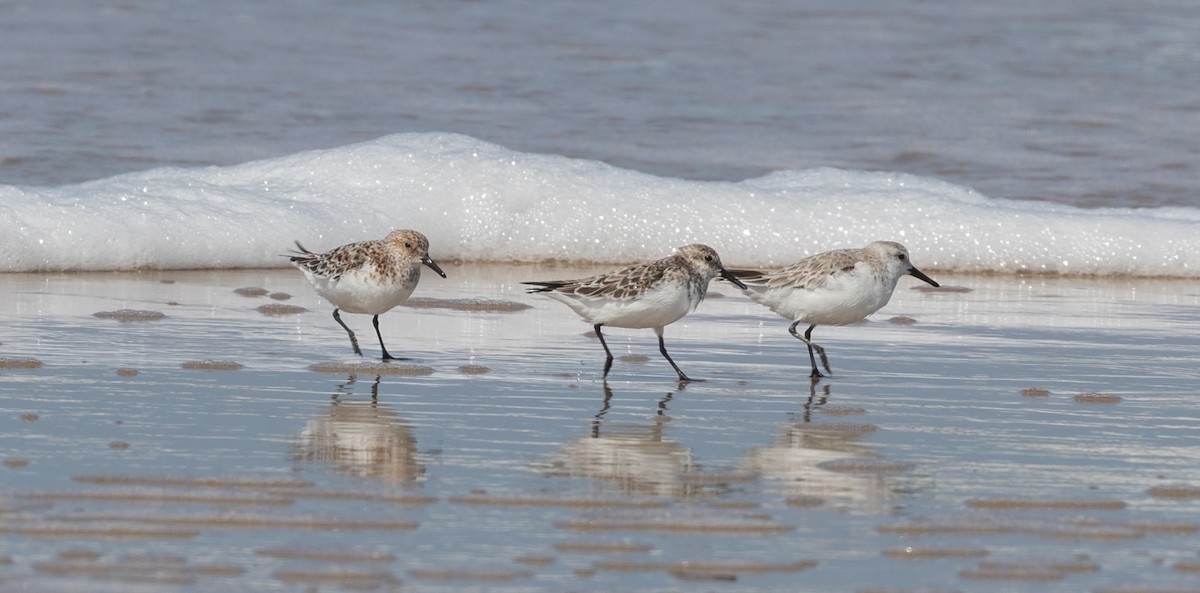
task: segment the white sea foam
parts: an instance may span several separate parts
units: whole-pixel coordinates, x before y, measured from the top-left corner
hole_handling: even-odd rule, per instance
[[[660,257],[676,246],[700,241],[715,247],[729,266],[784,264],[822,250],[890,239],[906,244],[920,269],[1200,277],[1200,210],[1187,208],[1085,210],[1056,204],[987,198],[968,188],[907,174],[823,169],[781,172],[739,182],[704,182],[658,177],[591,161],[517,152],[468,137],[449,134],[402,134],[360,144],[225,167],[193,169],[163,168],[62,187],[0,186],[0,205],[7,231],[0,238],[0,271],[279,267],[294,239],[317,251],[356,240],[381,237],[394,228],[415,228],[430,237],[432,257],[439,260],[621,262]]]

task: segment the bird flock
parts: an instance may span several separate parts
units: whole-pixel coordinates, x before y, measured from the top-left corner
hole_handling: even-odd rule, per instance
[[[695,244],[678,247],[672,255],[585,278],[523,282],[531,293],[544,295],[563,303],[593,327],[605,351],[604,378],[610,372],[614,359],[601,328],[654,328],[661,353],[682,381],[693,381],[670,356],[664,343],[664,328],[697,308],[713,279],[719,278],[734,285],[751,299],[792,322],[788,331],[807,346],[813,381],[825,376],[818,367],[818,356],[825,371],[831,372],[825,349],[812,340],[813,329],[819,325],[844,325],[859,322],[888,303],[901,276],[911,275],[935,287],[940,285],[915,267],[905,246],[892,241],[877,241],[859,249],[837,249],[806,257],[788,266],[771,270],[726,270],[717,252],[707,245]],[[322,253],[311,252],[296,241],[297,250],[287,256],[304,274],[319,295],[334,305],[333,318],[346,330],[355,354],[363,355],[354,332],[343,321],[339,312],[371,315],[384,360],[404,360],[390,355],[379,330],[378,316],[407,301],[419,282],[422,265],[445,278],[447,274],[429,257],[427,237],[414,230],[394,230],[383,239],[349,243]],[[808,324],[802,335],[797,328]]]

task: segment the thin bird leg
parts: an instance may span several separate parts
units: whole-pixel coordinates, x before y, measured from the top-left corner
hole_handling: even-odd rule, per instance
[[[407,360],[409,359],[394,357],[386,350],[379,328],[378,314],[373,317],[373,325],[377,334],[382,352],[382,360]]]
[[[816,325],[817,324],[811,324],[805,332],[805,342],[813,349],[815,349],[820,358],[823,365],[827,372],[832,373],[825,350],[823,347],[811,341],[811,334]]]
[[[696,381],[703,381],[701,380],[694,380],[686,376],[684,373],[669,355],[665,347],[662,327],[656,327],[655,330],[658,336],[660,352],[672,366],[678,375],[679,381],[683,382]]]
[[[807,346],[812,370],[811,378],[819,378],[824,376],[819,372],[814,354],[814,349],[819,356],[827,372],[832,372],[825,352],[824,348],[817,344],[811,341],[811,333],[817,324],[810,325],[803,336],[798,333],[796,329],[800,322],[796,320],[789,328],[789,332],[796,338],[804,342]]]
[[[601,325],[599,324],[594,325],[594,330],[602,344],[607,356],[605,366],[604,365],[603,377],[606,378],[612,366],[614,358],[606,343],[601,331]]]
[[[333,318],[345,329],[349,336],[354,352],[361,356],[362,353],[355,335],[353,331],[344,323],[339,314],[339,310],[335,308],[333,312]]]

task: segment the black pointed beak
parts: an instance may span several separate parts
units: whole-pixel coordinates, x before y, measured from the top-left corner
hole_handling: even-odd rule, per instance
[[[442,278],[446,278],[446,275],[443,271],[432,259],[427,256],[422,258],[422,263],[430,268],[439,274]]]
[[[720,271],[721,278],[725,279],[739,288],[744,290],[748,288],[743,282],[727,270],[726,271],[723,267]]]
[[[914,267],[911,267],[908,271],[909,274],[935,287],[940,287],[939,283],[930,278],[922,272]]]

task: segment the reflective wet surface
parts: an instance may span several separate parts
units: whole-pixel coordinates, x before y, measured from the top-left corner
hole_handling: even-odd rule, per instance
[[[1194,590],[1200,544],[1200,415],[1198,411],[1200,288],[1192,282],[936,276],[949,290],[925,291],[903,281],[891,304],[863,325],[818,328],[813,335],[828,351],[834,375],[812,385],[803,346],[786,333],[787,323],[720,284],[696,312],[665,332],[672,356],[697,382],[679,384],[648,329],[605,332],[617,359],[607,382],[600,379],[604,353],[586,325],[558,303],[522,294],[515,281],[589,272],[564,268],[445,266],[450,280],[421,284],[418,307],[398,308],[380,319],[389,350],[412,359],[387,364],[351,352],[345,334],[296,272],[258,271],[4,276],[0,316],[0,590],[210,590],[214,588],[304,590],[530,591],[599,590],[829,591]],[[282,292],[307,312],[265,315],[257,310]],[[369,317],[346,315],[347,324],[369,338]]]

